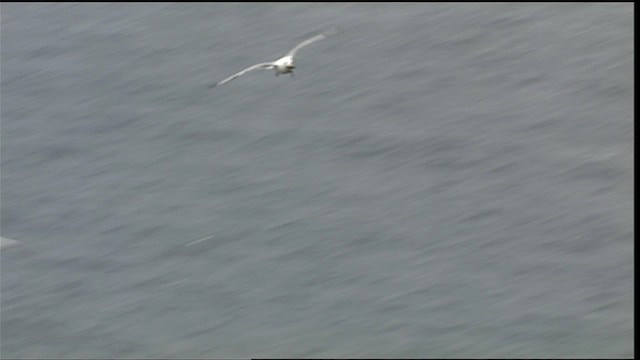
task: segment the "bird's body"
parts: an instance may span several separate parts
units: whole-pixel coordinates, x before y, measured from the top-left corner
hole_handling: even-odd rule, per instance
[[[295,47],[284,56],[274,61],[270,62],[257,64],[247,68],[217,83],[210,86],[211,87],[216,87],[228,82],[252,70],[261,68],[266,69],[271,69],[275,70],[275,75],[277,76],[281,74],[289,74],[293,77],[295,68],[294,61],[294,57],[299,49],[314,42],[327,38],[325,34],[320,34],[304,41]]]
[[[293,64],[293,56],[288,55],[279,59],[274,62],[274,68],[276,72],[276,76],[280,74],[286,74],[288,73],[293,75],[293,69],[295,69],[295,66]]]

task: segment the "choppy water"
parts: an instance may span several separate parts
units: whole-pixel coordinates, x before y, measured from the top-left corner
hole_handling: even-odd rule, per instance
[[[634,357],[633,257],[634,241],[633,4],[233,4],[54,4],[4,3],[1,8],[1,194],[2,236],[21,242],[2,249],[1,355],[9,358],[296,357]],[[258,70],[212,91],[205,87],[251,64],[277,58],[306,37],[334,27],[339,33],[299,51],[295,79]]]

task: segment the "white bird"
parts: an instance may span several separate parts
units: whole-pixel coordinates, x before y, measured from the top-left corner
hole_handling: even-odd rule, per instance
[[[313,37],[302,42],[292,49],[284,56],[277,60],[271,62],[261,63],[251,66],[219,82],[208,87],[211,88],[216,87],[226,83],[252,70],[259,69],[274,69],[276,76],[289,73],[294,78],[294,74],[293,69],[295,69],[294,63],[294,57],[301,48],[315,42],[326,38],[328,36],[321,34]]]

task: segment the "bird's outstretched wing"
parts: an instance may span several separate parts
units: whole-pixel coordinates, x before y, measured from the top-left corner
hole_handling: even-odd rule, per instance
[[[262,68],[271,68],[274,66],[272,62],[267,62],[269,63],[262,63],[254,65],[243,70],[217,83],[209,86],[209,88],[213,88],[224,84],[250,71],[255,69]]]
[[[287,53],[287,56],[292,56],[293,58],[297,52],[297,51],[303,47],[315,42],[326,38],[327,36],[323,34],[320,34],[313,37],[302,42],[295,47]]]

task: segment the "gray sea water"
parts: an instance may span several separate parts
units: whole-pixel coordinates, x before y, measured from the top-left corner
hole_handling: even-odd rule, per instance
[[[3,358],[386,357],[565,358],[634,357],[634,266],[634,89],[633,3],[622,4],[286,3],[39,3],[3,3],[1,9],[1,234],[18,242],[1,249],[1,354]],[[254,63],[274,60],[308,37],[331,29],[335,34],[298,52],[295,78],[258,69],[212,91],[206,87]]]

